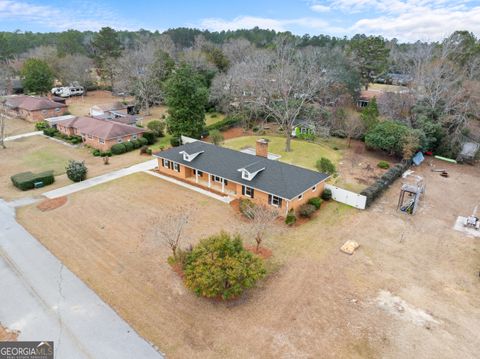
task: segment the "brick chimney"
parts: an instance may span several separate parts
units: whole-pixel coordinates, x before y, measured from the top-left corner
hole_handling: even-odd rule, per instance
[[[268,158],[268,140],[266,139],[258,139],[256,142],[256,155],[259,156],[263,157]]]

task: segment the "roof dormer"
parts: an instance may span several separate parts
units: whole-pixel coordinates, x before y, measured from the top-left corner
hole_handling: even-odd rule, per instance
[[[199,155],[205,151],[201,151],[189,153],[188,152],[184,150],[185,151],[178,152],[183,155],[183,160],[187,162],[191,162]]]
[[[265,168],[260,162],[255,162],[237,170],[242,173],[242,179],[250,181],[260,172],[266,169]]]

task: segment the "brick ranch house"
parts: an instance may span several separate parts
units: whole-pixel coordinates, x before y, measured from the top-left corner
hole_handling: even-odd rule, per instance
[[[256,155],[249,154],[217,146],[201,141],[197,141],[153,154],[158,158],[158,170],[161,174],[177,178],[183,181],[191,183],[209,190],[214,190],[235,198],[248,198],[259,204],[272,206],[279,209],[280,215],[285,216],[289,210],[294,209],[307,202],[310,198],[317,197],[323,192],[325,180],[330,177],[326,174],[273,160],[267,158],[268,154],[268,141],[259,138],[256,143]]]
[[[73,118],[64,120],[56,123],[57,130],[62,133],[70,136],[74,135],[82,137],[83,143],[99,150],[106,151],[110,149],[114,144],[131,141],[141,137],[145,131],[144,129],[108,120],[89,117],[75,117]]]
[[[22,95],[13,95],[6,98],[5,106],[8,110],[9,115],[15,117],[19,117],[30,122],[38,122],[51,117],[62,116],[68,111],[68,107],[65,103],[64,99],[54,97],[51,99],[47,97],[42,97]]]

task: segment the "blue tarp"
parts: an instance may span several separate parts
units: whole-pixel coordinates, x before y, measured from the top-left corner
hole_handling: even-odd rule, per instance
[[[419,165],[424,161],[424,157],[422,152],[419,152],[415,154],[415,155],[412,159],[413,163],[418,166]]]

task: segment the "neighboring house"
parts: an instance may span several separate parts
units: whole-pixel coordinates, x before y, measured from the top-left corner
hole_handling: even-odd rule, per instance
[[[314,123],[311,121],[303,119],[296,119],[293,123],[292,130],[292,134],[291,132],[292,137],[297,137],[297,133],[303,135],[308,134],[315,135],[316,131]]]
[[[56,123],[57,130],[64,134],[71,136],[75,135],[80,136],[85,144],[103,151],[109,150],[114,144],[134,140],[142,136],[145,130],[137,127],[123,124],[112,121],[90,117],[75,117],[72,119],[67,119]]]
[[[125,124],[135,125],[139,119],[138,117],[133,115],[134,110],[133,105],[124,104],[119,102],[115,103],[106,105],[96,105],[90,108],[90,116],[96,118],[114,121]]]
[[[44,120],[51,117],[62,116],[68,111],[68,107],[63,99],[33,96],[21,95],[14,95],[10,96],[7,96],[5,104],[10,115],[15,117],[19,117],[31,122],[36,122]]]
[[[324,182],[329,176],[325,174],[281,162],[268,159],[268,140],[259,139],[256,144],[256,156],[213,145],[202,141],[197,141],[156,153],[154,156],[158,158],[158,172],[219,193],[238,198],[249,198],[258,203],[278,208],[281,215],[285,216],[290,209],[296,209],[313,197],[318,197],[324,189]]]

